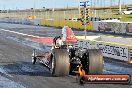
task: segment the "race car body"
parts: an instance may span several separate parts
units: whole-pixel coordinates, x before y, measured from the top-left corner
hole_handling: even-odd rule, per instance
[[[53,76],[66,76],[70,74],[77,74],[81,75],[88,74],[102,74],[103,72],[103,57],[101,51],[98,49],[94,49],[82,48],[81,44],[77,46],[79,46],[80,47],[76,47],[78,41],[80,41],[75,36],[71,28],[70,28],[66,26],[62,29],[62,35],[54,37],[55,38],[50,37],[46,38],[33,38],[33,41],[37,42],[41,42],[41,43],[50,45],[51,47],[52,48],[40,55],[35,53],[37,52],[34,49],[32,56],[32,61],[34,65],[38,59],[44,66],[48,68]]]

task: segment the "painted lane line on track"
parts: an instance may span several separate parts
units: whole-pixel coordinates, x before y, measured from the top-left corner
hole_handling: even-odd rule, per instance
[[[3,31],[12,33],[24,36],[32,37],[37,38],[46,38],[44,37],[43,37],[32,35],[22,33],[14,31],[12,31],[4,29],[0,29],[0,31]]]

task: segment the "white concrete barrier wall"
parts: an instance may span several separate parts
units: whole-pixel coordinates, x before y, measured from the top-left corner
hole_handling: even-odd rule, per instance
[[[1,22],[11,23],[16,24],[23,24],[30,25],[34,25],[34,20],[25,19],[13,18],[1,18],[0,21]]]
[[[114,45],[114,43],[110,43],[101,41],[93,40],[95,41],[85,40],[80,40],[75,43],[75,48],[79,48],[90,49],[100,49],[104,57],[114,58],[115,59],[125,61],[129,61],[130,59],[131,57],[132,59],[132,45],[130,46],[120,45],[115,43]]]
[[[33,24],[36,25],[41,25],[41,23],[42,19],[35,19],[34,21],[33,19]]]
[[[132,45],[132,38],[124,38],[120,37],[108,36],[101,36],[100,40],[106,42],[116,43],[121,44],[128,45]]]
[[[100,31],[113,33],[124,34],[131,34],[132,36],[132,22],[122,22],[111,20],[113,21],[97,21],[93,22],[93,31]],[[42,20],[43,19],[36,19],[32,20],[26,19],[12,18],[2,18],[1,17],[0,22],[12,23],[19,24],[34,25],[40,25],[40,24]],[[54,26],[53,22],[51,20],[51,26]],[[49,19],[52,20],[54,19]]]
[[[130,57],[129,56],[129,47],[128,46],[124,46],[116,44],[112,44],[103,42],[104,43],[98,42],[96,42],[96,48],[101,50],[101,51],[103,55],[103,56],[112,58],[125,61],[129,61]]]
[[[132,34],[132,22],[108,22],[100,21],[97,21],[93,22],[93,31],[101,31],[108,32],[117,33],[124,34],[125,33]]]

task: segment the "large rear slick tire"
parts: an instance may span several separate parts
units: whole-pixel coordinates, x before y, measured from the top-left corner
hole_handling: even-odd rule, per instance
[[[100,50],[94,49],[90,49],[89,51],[88,49],[89,57],[89,74],[102,74],[103,72],[103,56]]]
[[[51,70],[52,76],[68,76],[69,74],[69,64],[70,66],[69,62],[70,58],[69,60],[69,54],[66,49],[54,49],[52,53],[53,54],[52,61],[52,67],[51,65],[52,69]]]

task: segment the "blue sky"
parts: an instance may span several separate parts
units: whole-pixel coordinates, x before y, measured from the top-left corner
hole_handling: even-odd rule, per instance
[[[66,6],[72,7],[70,6],[75,7],[76,5],[76,8],[79,4],[78,1],[80,0],[0,0],[0,9],[27,9],[35,7],[35,8],[39,8],[39,9],[44,7],[49,8],[53,8],[53,7],[57,8],[62,7],[68,7]],[[96,3],[94,4],[99,5],[104,5],[102,6],[106,5],[110,5],[110,1],[114,1],[112,3],[113,5],[118,3],[118,0],[90,0],[90,3],[95,1]],[[132,4],[132,0],[120,0],[123,1],[121,2],[125,4],[127,3]],[[85,0],[81,0],[79,1],[83,1]]]

